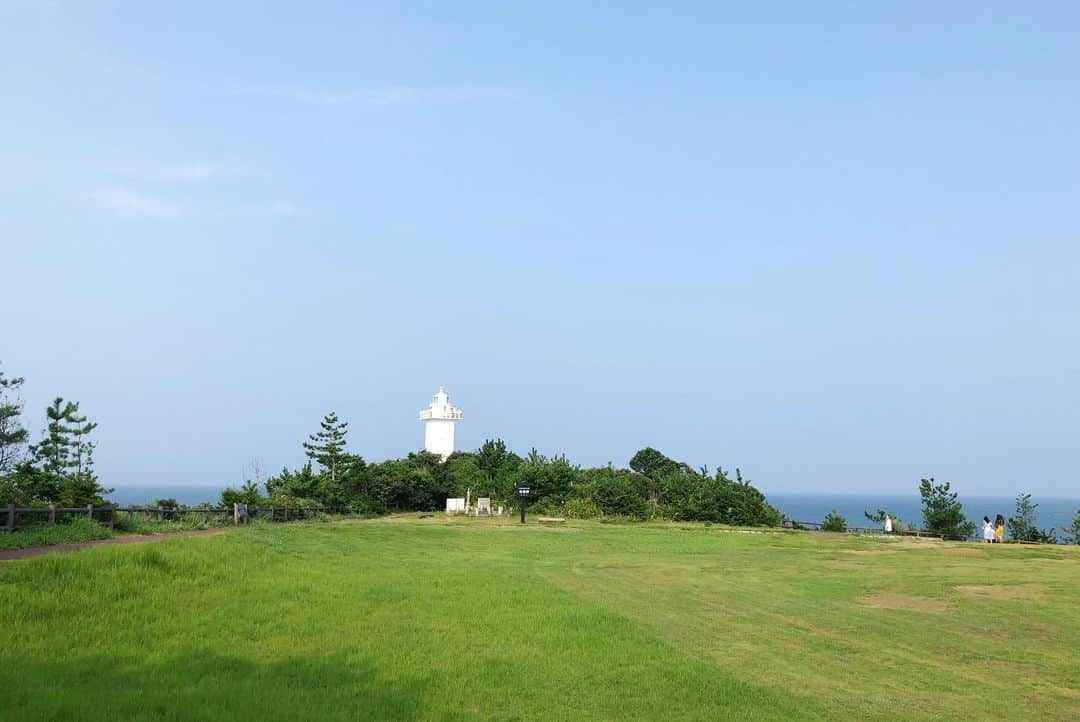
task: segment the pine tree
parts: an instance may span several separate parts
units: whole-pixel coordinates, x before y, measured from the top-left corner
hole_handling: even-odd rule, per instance
[[[64,477],[77,462],[73,457],[77,443],[73,437],[74,433],[80,422],[77,403],[64,401],[61,397],[57,397],[46,409],[47,426],[40,443],[31,447],[32,454],[46,473],[57,479]],[[81,421],[85,424],[85,417]]]
[[[4,475],[18,464],[23,446],[27,443],[28,433],[21,425],[20,419],[23,407],[22,401],[17,392],[25,380],[21,377],[4,378],[3,372],[0,372],[0,475]]]
[[[79,415],[79,404],[57,397],[46,410],[47,424],[41,443],[30,447],[36,464],[54,489],[58,490],[59,501],[63,506],[79,507],[91,504],[98,505],[104,502],[103,495],[112,491],[102,487],[94,471],[93,453],[97,443],[90,440],[88,435],[98,426],[83,415]]]
[[[79,454],[81,458],[79,470],[66,476],[61,480],[59,493],[60,501],[63,506],[78,507],[89,505],[99,506],[105,503],[104,495],[111,493],[113,489],[107,489],[101,486],[98,478],[94,471],[93,453],[96,443],[90,442],[83,442],[83,447]]]
[[[93,451],[96,447],[96,442],[87,440],[89,435],[99,424],[92,422],[88,422],[86,416],[72,416],[69,422],[73,424],[71,428],[73,448],[75,473],[81,475],[85,467],[91,475],[93,463],[92,458]]]
[[[318,463],[324,470],[329,471],[332,483],[336,483],[338,472],[347,456],[344,450],[348,422],[340,421],[335,412],[332,411],[326,415],[321,423],[321,429],[315,434],[309,436],[309,442],[303,442],[303,446],[309,459]]]
[[[949,482],[939,484],[932,478],[920,480],[920,493],[922,500],[924,521],[926,530],[943,537],[965,539],[974,533],[975,525],[964,517],[962,505],[958,500],[958,494],[950,490]]]

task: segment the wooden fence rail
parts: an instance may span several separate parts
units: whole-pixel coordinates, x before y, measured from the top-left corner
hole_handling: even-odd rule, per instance
[[[820,531],[822,527],[822,522],[808,522],[786,519],[782,523],[782,528],[795,529],[801,528],[814,531]],[[896,536],[909,536],[921,538],[947,539],[940,535],[914,529],[906,529],[902,531],[895,530],[887,534]],[[860,527],[846,526],[845,532],[856,534],[886,534],[882,527]],[[949,539],[964,541],[968,538],[956,537],[948,537]]]
[[[6,509],[4,530],[10,533],[21,527],[20,519],[28,519],[32,522],[57,524],[57,514],[72,516],[83,516],[98,521],[108,528],[113,528],[117,514],[126,513],[128,519],[132,521],[137,513],[147,519],[153,517],[162,522],[190,514],[202,515],[204,521],[209,522],[211,518],[220,516],[225,521],[237,519],[237,507],[184,507],[180,508],[154,507],[148,505],[122,507],[118,505],[75,507],[19,507],[10,503]],[[297,507],[281,506],[259,507],[247,506],[246,511],[248,518],[262,519],[270,521],[285,521],[305,519],[316,513],[330,513],[343,514],[351,511],[344,507]]]

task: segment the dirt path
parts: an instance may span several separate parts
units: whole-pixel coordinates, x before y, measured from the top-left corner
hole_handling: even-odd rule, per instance
[[[172,538],[211,535],[227,532],[227,528],[213,528],[209,529],[146,535],[126,535],[105,539],[85,542],[60,544],[11,550],[0,551],[0,561],[20,559],[51,553],[71,551],[97,546],[158,541]]]

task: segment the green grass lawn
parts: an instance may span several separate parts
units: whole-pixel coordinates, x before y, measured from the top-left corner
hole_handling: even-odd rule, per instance
[[[215,536],[94,549],[0,564],[0,720],[157,720],[630,719],[769,720],[814,719],[1076,719],[1080,707],[1080,554],[1076,549],[901,541],[794,533],[748,533],[696,526],[627,526],[575,523],[560,528],[520,527],[505,520],[439,519],[255,526]]]

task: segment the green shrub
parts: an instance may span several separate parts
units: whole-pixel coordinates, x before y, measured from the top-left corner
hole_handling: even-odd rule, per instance
[[[591,500],[578,497],[572,497],[565,502],[561,510],[561,515],[568,518],[581,519],[593,519],[603,517],[603,511]]]
[[[292,509],[305,508],[314,508],[324,505],[315,499],[291,496],[284,494],[276,494],[260,502],[260,507],[274,507],[280,510],[286,508]]]
[[[747,480],[743,479],[738,468],[733,480],[722,470],[717,470],[713,476],[693,472],[683,469],[661,479],[658,486],[660,501],[672,519],[679,521],[708,521],[739,526],[778,526],[782,519],[781,513],[769,504],[764,495]]]
[[[826,516],[821,526],[821,531],[836,532],[845,532],[847,528],[846,520],[844,516],[835,510],[831,510]]]
[[[622,516],[643,520],[648,517],[649,504],[644,483],[646,479],[640,475],[608,465],[604,467],[582,470],[579,482],[571,489],[570,498],[583,500],[587,503],[580,507],[581,511],[592,516],[609,515]]]
[[[96,521],[83,517],[77,517],[65,523],[48,524],[44,523],[36,523],[17,530],[12,534],[0,533],[0,550],[9,550],[57,544],[83,542],[112,537],[112,532]]]
[[[646,519],[647,502],[640,488],[631,481],[628,475],[614,475],[597,482],[592,490],[592,502],[606,515],[624,516],[639,520]]]
[[[209,518],[205,518],[203,513],[198,511],[189,511],[160,522],[153,513],[149,518],[137,513],[129,520],[126,515],[119,515],[115,522],[115,528],[119,531],[127,533],[148,534],[195,530],[217,527],[231,522],[218,514],[210,514]]]
[[[124,533],[134,533],[136,530],[136,525],[134,519],[129,520],[125,515],[121,515],[115,520],[114,525],[115,530]]]
[[[526,510],[528,514],[543,516],[552,516],[560,514],[560,507],[551,497],[541,499],[534,504],[528,504]]]
[[[748,482],[743,482],[740,474],[737,469],[737,480],[722,484],[719,501],[722,509],[722,522],[738,526],[779,526],[783,515],[768,503],[765,496]]]

